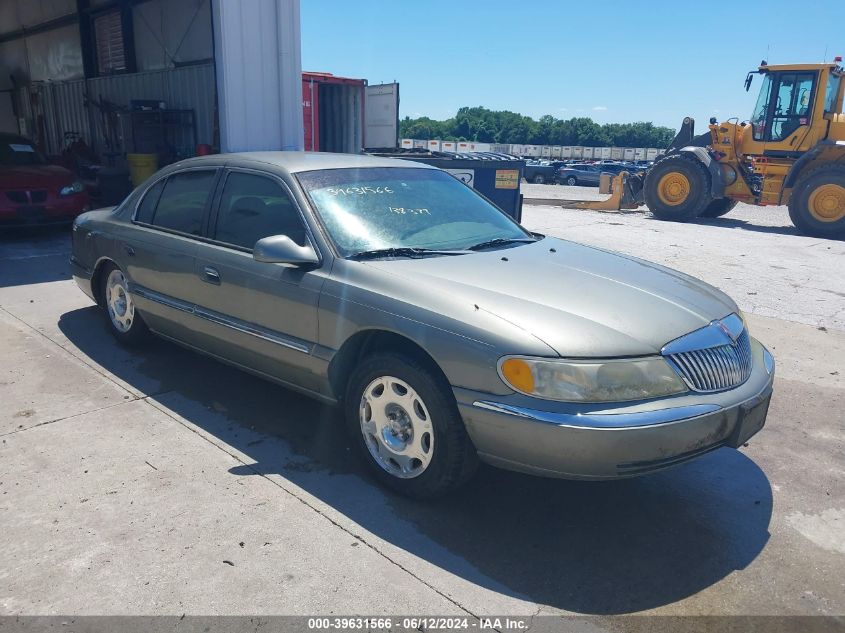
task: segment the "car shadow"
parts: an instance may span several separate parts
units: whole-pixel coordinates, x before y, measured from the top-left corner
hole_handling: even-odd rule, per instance
[[[49,282],[70,278],[70,272],[67,264],[71,249],[70,227],[65,225],[37,227],[10,227],[0,228],[0,288]]]
[[[231,468],[232,475],[279,477],[299,487],[381,539],[453,575],[504,595],[582,614],[619,614],[657,608],[696,594],[752,562],[767,544],[773,497],[768,480],[756,464],[740,452],[725,448],[675,469],[635,479],[600,483],[541,479],[482,467],[477,476],[464,488],[437,502],[413,502],[378,487],[356,458],[337,411],[215,361],[155,339],[139,351],[118,350],[95,307],[71,311],[60,317],[59,327],[72,344],[93,361],[196,426],[247,456],[253,463]]]

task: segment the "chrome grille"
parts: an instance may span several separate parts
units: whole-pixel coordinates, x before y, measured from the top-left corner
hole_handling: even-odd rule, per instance
[[[747,380],[752,370],[752,358],[750,340],[747,329],[743,328],[735,342],[665,355],[684,380],[690,389],[700,392],[716,392],[736,387]]]

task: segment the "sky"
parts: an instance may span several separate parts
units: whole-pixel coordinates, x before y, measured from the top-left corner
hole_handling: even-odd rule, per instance
[[[400,116],[448,119],[462,106],[482,106],[496,110],[509,110],[537,118],[547,113],[561,119],[587,115],[598,123],[647,121],[677,129],[684,116],[693,115],[701,132],[710,117],[748,119],[760,84],[758,77],[747,94],[742,84],[747,72],[766,59],[770,64],[820,62],[845,53],[845,1],[812,0],[674,1],[601,0],[301,0],[302,69],[368,80],[370,84],[396,81],[400,82]]]

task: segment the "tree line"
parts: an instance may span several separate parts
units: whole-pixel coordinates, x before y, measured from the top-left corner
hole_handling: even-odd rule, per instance
[[[667,127],[655,126],[650,122],[615,123],[599,124],[587,117],[576,117],[564,120],[546,114],[538,120],[509,111],[495,111],[482,107],[461,107],[454,117],[440,121],[425,117],[412,119],[407,116],[400,121],[400,137],[425,140],[440,139],[494,143],[581,146],[655,147],[660,148],[667,147],[677,132]]]

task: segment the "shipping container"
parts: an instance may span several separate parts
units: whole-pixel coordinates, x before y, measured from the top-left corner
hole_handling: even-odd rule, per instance
[[[510,147],[509,153],[512,155],[521,157],[523,154],[523,145],[519,144],[512,144],[508,147]]]
[[[585,160],[592,160],[593,158],[593,148],[591,147],[583,147],[582,149],[582,153],[581,158]]]
[[[654,161],[657,157],[660,151],[656,148],[647,148],[646,153],[646,160],[650,161]]]
[[[642,161],[646,160],[646,148],[635,148],[634,155],[634,159],[638,161]]]
[[[562,146],[561,149],[561,158],[565,160],[571,159],[572,157],[572,147],[570,146]]]
[[[396,147],[398,143],[398,84],[388,84],[369,86],[366,80],[334,76],[330,73],[304,72],[302,78],[304,137],[304,149],[311,151],[358,153],[364,147]]]
[[[581,160],[583,157],[583,152],[584,148],[580,146],[573,146],[572,149],[571,159]]]
[[[416,148],[420,148],[424,149],[427,148],[427,141],[425,140],[415,140],[417,139],[413,140],[413,147]]]
[[[457,147],[456,151],[460,153],[466,153],[470,152],[475,151],[473,143],[468,141],[457,142]]]
[[[457,141],[442,141],[440,144],[440,151],[449,152],[457,152]]]
[[[496,153],[507,154],[511,154],[511,145],[507,144],[490,144],[490,151]]]
[[[414,139],[401,139],[400,146],[403,149],[411,149],[416,146],[414,145],[415,141]]]
[[[440,151],[441,147],[441,140],[427,140],[426,143],[426,147],[429,151],[436,152]]]
[[[551,155],[551,157],[555,159],[559,159],[561,158],[562,150],[561,146],[552,146]]]
[[[610,147],[604,147],[600,148],[601,151],[600,156],[602,160],[607,160],[611,159],[612,148]]]
[[[610,160],[622,160],[623,158],[624,152],[623,148],[617,147],[611,147],[611,153]]]
[[[551,146],[550,146],[545,145],[541,146],[541,157],[544,158],[551,158]]]
[[[627,161],[631,161],[634,160],[634,154],[635,156],[634,148],[624,148],[623,153],[623,160]]]

